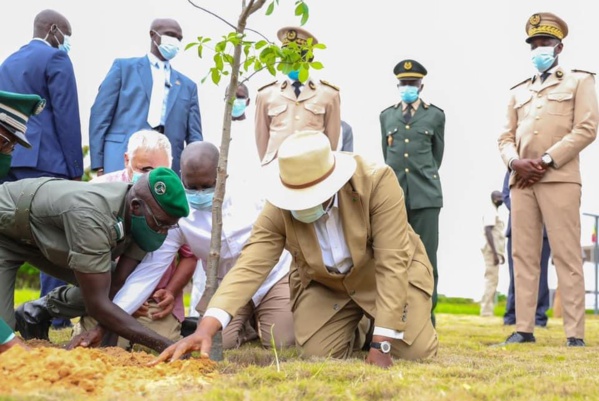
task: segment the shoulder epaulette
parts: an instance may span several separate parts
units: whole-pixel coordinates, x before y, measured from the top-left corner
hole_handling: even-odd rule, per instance
[[[393,104],[381,111],[381,114],[388,110],[392,108],[397,108],[398,104]]]
[[[595,76],[593,75],[596,75],[596,73],[583,70],[577,69],[572,69],[572,72],[576,72],[585,73]]]
[[[531,78],[528,78],[510,88],[510,90],[511,90],[531,80]]]
[[[336,86],[332,84],[327,81],[323,80],[320,80],[320,84],[321,83],[334,89],[338,91],[340,90],[339,87]]]
[[[431,103],[427,103],[429,107],[430,106],[431,106],[439,110],[444,113],[444,110],[437,106]]]
[[[264,89],[277,83],[278,81],[276,80],[259,88],[258,91],[260,91]]]

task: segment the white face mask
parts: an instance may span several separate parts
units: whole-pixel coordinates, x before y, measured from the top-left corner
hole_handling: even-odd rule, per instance
[[[316,221],[320,218],[325,214],[322,204],[318,204],[318,205],[308,209],[300,210],[292,210],[291,213],[294,218],[299,221],[308,224]]]

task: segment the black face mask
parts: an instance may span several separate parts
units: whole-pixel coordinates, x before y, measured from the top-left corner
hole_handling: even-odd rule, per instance
[[[495,201],[493,202],[496,207],[500,207],[503,203],[503,201],[499,200],[501,201]]]

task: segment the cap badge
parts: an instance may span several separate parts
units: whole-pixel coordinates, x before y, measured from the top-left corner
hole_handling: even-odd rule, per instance
[[[41,99],[37,104],[33,114],[36,115],[40,114],[43,110],[44,109],[46,104],[46,100],[45,99]]]
[[[154,192],[158,195],[163,195],[167,192],[166,191],[167,188],[165,183],[161,181],[158,181],[154,186]]]
[[[529,19],[529,23],[534,26],[536,26],[540,24],[541,20],[541,16],[538,14],[533,14]]]
[[[404,64],[405,71],[406,70],[411,70],[412,68],[412,63],[410,61],[406,61]]]
[[[295,41],[295,40],[297,37],[297,32],[294,30],[288,30],[286,34],[286,39],[290,41]]]
[[[557,72],[556,70],[556,77],[558,78],[562,78],[563,76],[563,72],[558,70]]]

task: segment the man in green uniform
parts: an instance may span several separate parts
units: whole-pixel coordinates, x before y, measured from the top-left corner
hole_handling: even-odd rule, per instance
[[[12,157],[12,153],[17,143],[27,148],[31,148],[31,144],[27,140],[25,136],[26,126],[29,116],[37,114],[43,110],[46,101],[39,96],[32,94],[19,94],[10,92],[0,91],[0,179],[7,175],[11,165]],[[0,316],[0,354],[15,345],[24,345],[18,336],[16,337],[12,329],[8,326],[4,320]]]
[[[111,301],[112,297],[146,253],[159,249],[169,229],[177,224],[178,219],[188,215],[189,208],[182,183],[174,171],[160,167],[141,177],[135,184],[117,183],[94,184],[49,178],[28,179],[0,185],[0,316],[14,327],[15,319],[13,302],[16,273],[20,265],[26,261],[47,273],[77,286],[63,289],[59,296],[47,296],[29,304],[18,323],[20,330],[46,332],[50,317],[60,315],[69,317],[68,306],[82,299],[88,314],[100,322],[103,328],[156,350],[163,350],[171,341],[145,328]],[[115,271],[111,272],[112,261],[119,258]],[[73,316],[79,316],[82,311],[74,309]]]
[[[401,101],[383,110],[380,116],[383,156],[386,163],[393,168],[404,193],[409,224],[421,238],[433,268],[434,282],[434,291],[432,301],[432,313],[436,307],[438,276],[437,269],[438,223],[440,210],[443,204],[441,184],[438,170],[443,162],[445,118],[444,111],[419,99],[423,88],[422,79],[427,74],[427,70],[415,60],[406,59],[398,63],[394,69],[394,73],[399,81],[398,85]]]

